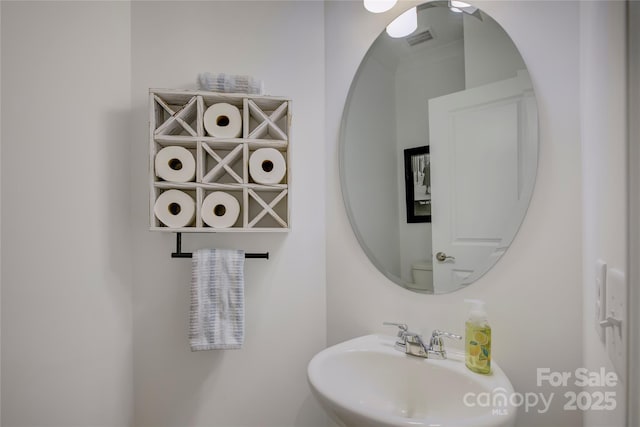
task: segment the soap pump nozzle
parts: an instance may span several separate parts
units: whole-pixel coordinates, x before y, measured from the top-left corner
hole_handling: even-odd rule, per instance
[[[485,307],[485,302],[481,300],[477,299],[465,299],[464,302],[471,304],[471,308],[469,314],[470,320],[481,321],[487,319],[487,315]]]

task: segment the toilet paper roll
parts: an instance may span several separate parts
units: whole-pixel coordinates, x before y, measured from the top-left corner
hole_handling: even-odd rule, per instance
[[[174,189],[170,189],[162,193],[157,199],[154,205],[154,212],[156,217],[166,226],[172,228],[178,228],[185,227],[191,224],[195,217],[195,201],[190,195],[182,191]]]
[[[286,162],[284,157],[281,152],[273,148],[261,148],[252,153],[249,160],[249,172],[254,182],[261,184],[277,184],[281,182],[285,175],[286,171]]]
[[[234,225],[240,213],[240,205],[237,199],[225,192],[217,191],[209,194],[203,201],[201,209],[201,216],[203,221],[209,226],[215,228],[228,228]]]
[[[194,180],[196,169],[196,162],[192,153],[184,147],[176,146],[168,146],[160,150],[155,157],[155,172],[157,176],[166,181],[181,182],[188,182]]]
[[[205,112],[203,119],[204,128],[210,136],[222,138],[238,138],[242,133],[242,119],[240,111],[237,107],[227,103],[219,103],[211,105]]]

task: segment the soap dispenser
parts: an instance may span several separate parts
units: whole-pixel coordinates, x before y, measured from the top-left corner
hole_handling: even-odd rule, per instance
[[[467,368],[474,372],[481,374],[489,374],[491,370],[491,328],[488,323],[487,316],[484,306],[484,301],[472,299],[465,299],[465,302],[470,303],[471,307],[468,318],[465,325],[465,361]]]

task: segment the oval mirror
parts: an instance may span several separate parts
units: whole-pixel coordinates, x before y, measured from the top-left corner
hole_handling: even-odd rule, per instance
[[[343,114],[340,147],[340,170],[343,195],[351,225],[364,251],[379,270],[397,284],[416,292],[442,294],[457,290],[472,283],[489,270],[509,247],[526,213],[534,185],[538,153],[537,107],[531,82],[524,61],[510,38],[498,23],[482,11],[471,6],[453,11],[447,1],[434,1],[417,6],[418,28],[407,37],[393,38],[383,31],[368,50],[353,81]]]

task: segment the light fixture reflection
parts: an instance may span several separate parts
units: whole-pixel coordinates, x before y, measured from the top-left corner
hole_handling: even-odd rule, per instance
[[[472,6],[468,3],[456,0],[451,0],[450,2],[450,6],[456,8],[461,9],[469,7],[471,7]]]
[[[448,3],[449,8],[452,12],[459,13],[465,12],[469,14],[474,14],[477,10],[477,8],[466,2],[461,1],[457,0],[449,0]]]
[[[385,12],[394,7],[398,0],[364,0],[364,6],[367,11],[374,13],[380,13]]]
[[[392,22],[387,26],[386,31],[389,36],[393,38],[399,38],[407,36],[412,33],[417,29],[417,9],[414,7],[405,12],[399,16]]]

